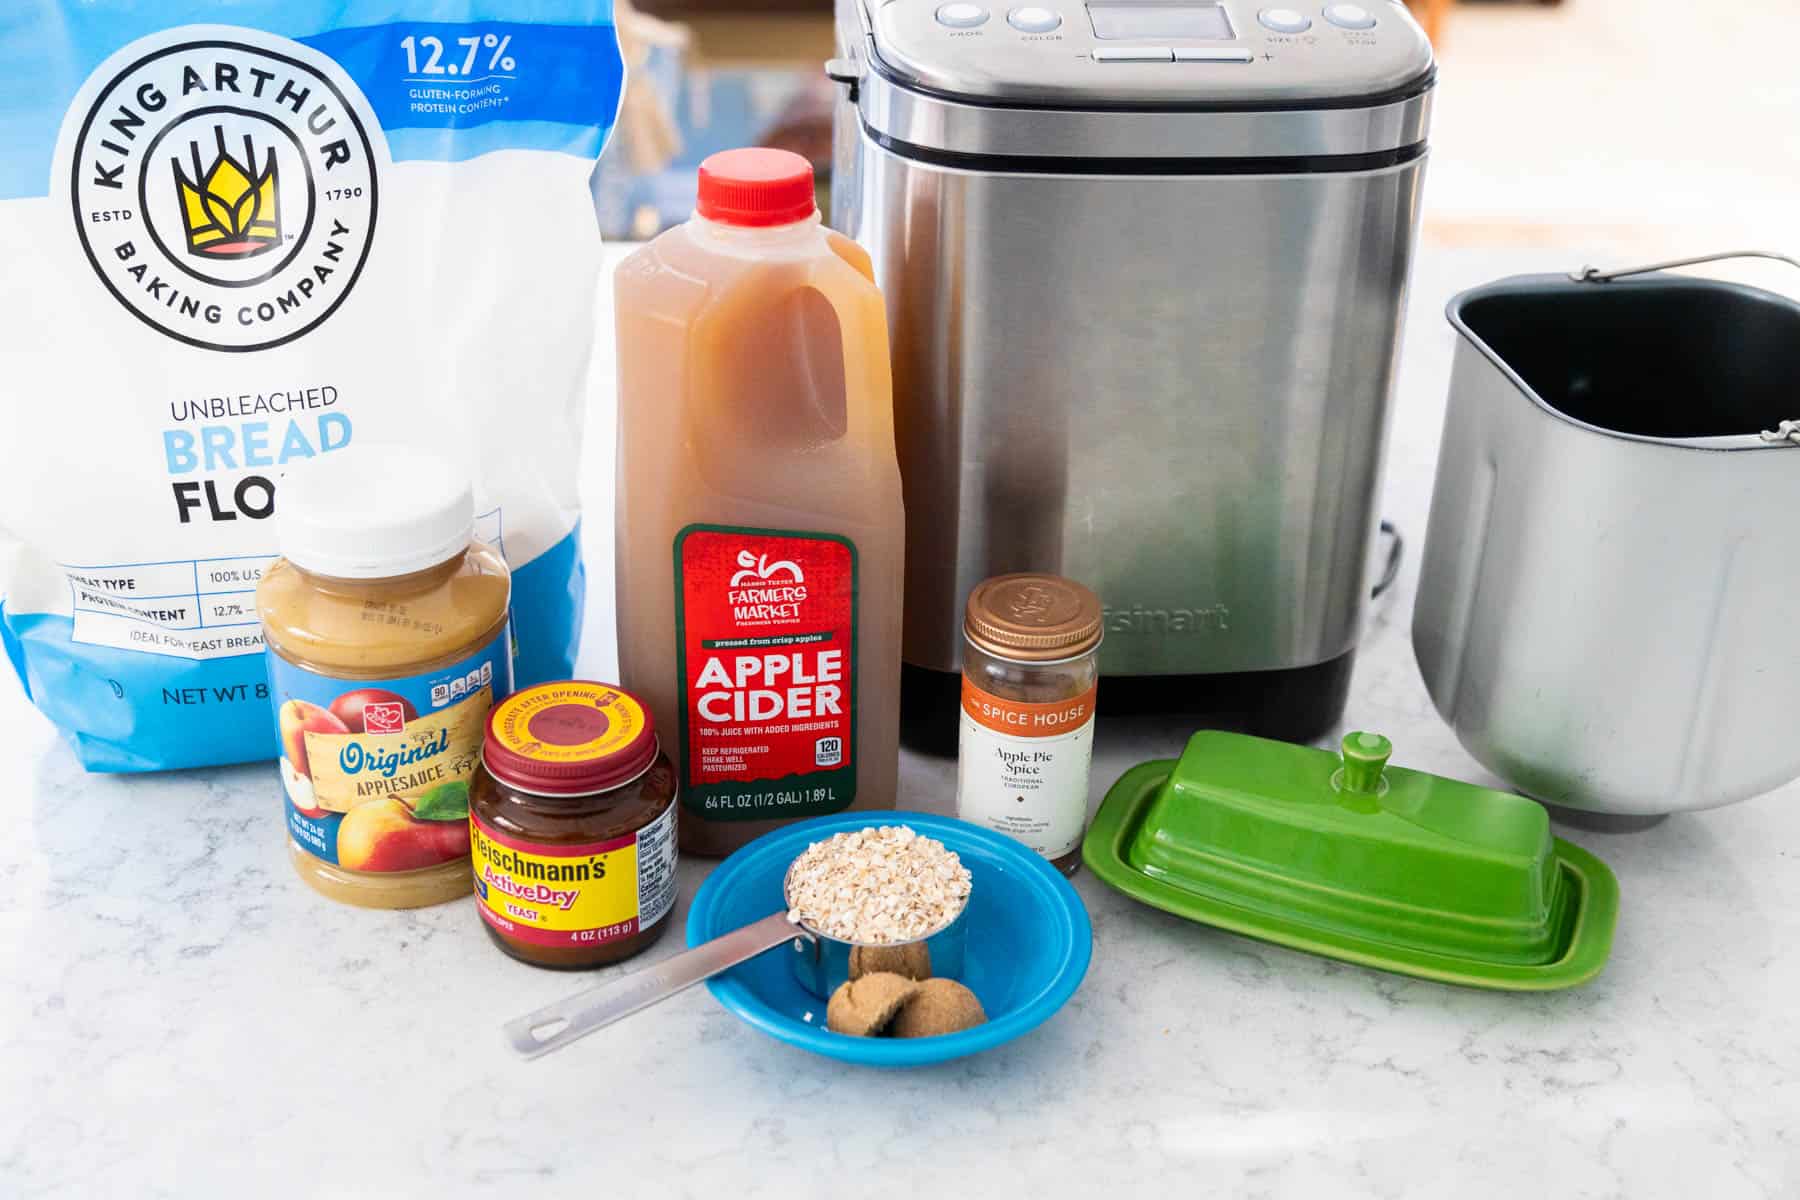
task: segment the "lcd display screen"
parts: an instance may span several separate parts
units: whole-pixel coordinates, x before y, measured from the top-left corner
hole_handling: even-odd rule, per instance
[[[1095,37],[1108,40],[1157,41],[1180,39],[1230,40],[1236,36],[1223,4],[1165,4],[1141,3],[1091,3],[1086,6]]]

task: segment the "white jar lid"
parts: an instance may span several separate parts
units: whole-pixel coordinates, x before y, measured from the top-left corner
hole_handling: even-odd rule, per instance
[[[305,571],[338,578],[366,579],[405,575],[446,562],[466,550],[474,534],[473,486],[464,467],[436,454],[403,445],[361,444],[325,454],[290,470],[282,480],[276,497],[280,554]]]

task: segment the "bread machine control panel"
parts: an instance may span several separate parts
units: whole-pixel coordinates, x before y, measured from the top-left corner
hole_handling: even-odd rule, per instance
[[[1238,0],[928,0],[864,0],[873,56],[896,78],[945,94],[981,102],[1036,102],[1077,107],[1112,103],[1194,105],[1304,104],[1309,101],[1354,101],[1400,91],[1424,79],[1432,64],[1431,46],[1400,0],[1290,0],[1285,4]]]

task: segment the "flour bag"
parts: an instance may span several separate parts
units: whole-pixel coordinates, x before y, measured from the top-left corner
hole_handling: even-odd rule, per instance
[[[0,23],[0,405],[0,638],[27,691],[95,771],[155,770],[274,757],[276,746],[253,591],[276,549],[273,522],[286,469],[361,441],[411,441],[465,463],[477,478],[478,529],[511,563],[516,676],[520,685],[570,673],[578,638],[584,588],[576,481],[601,249],[587,181],[617,113],[623,72],[608,0],[20,0]]]

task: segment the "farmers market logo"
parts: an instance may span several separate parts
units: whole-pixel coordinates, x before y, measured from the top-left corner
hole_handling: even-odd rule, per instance
[[[271,348],[302,336],[330,316],[353,288],[369,252],[377,208],[378,174],[367,101],[331,62],[303,45],[248,29],[210,27],[170,31],[142,40],[114,57],[94,78],[116,70],[86,104],[71,110],[69,122],[81,121],[69,154],[71,206],[83,251],[108,290],[138,318],[189,345],[234,352]]]
[[[771,562],[767,555],[758,555],[743,549],[735,558],[740,569],[732,576],[728,588],[728,597],[736,624],[762,624],[778,620],[799,619],[802,604],[808,596],[804,573],[799,563],[784,559]]]
[[[747,549],[737,553],[736,562],[741,569],[733,575],[730,586],[734,588],[772,581],[785,581],[797,584],[804,583],[804,575],[798,564],[790,560],[779,560],[771,562],[766,554],[758,556]]]

